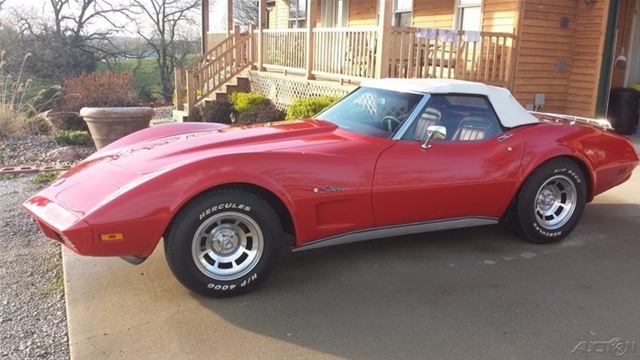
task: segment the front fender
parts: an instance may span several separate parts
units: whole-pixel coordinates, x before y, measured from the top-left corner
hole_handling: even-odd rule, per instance
[[[150,175],[145,181],[126,189],[87,215],[85,219],[94,229],[97,234],[103,233],[124,232],[126,238],[123,242],[97,243],[94,252],[103,256],[119,256],[132,255],[146,257],[151,254],[164,234],[174,216],[191,200],[210,189],[229,184],[247,184],[261,187],[278,197],[287,208],[295,223],[295,211],[292,199],[282,186],[264,174],[257,171],[251,171],[251,166],[247,166],[247,153],[242,160],[243,154],[230,154],[196,161]]]

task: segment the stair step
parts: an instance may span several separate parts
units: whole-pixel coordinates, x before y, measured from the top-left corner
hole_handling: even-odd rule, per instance
[[[215,92],[214,93],[214,99],[216,100],[220,100],[220,101],[224,100],[228,100],[228,94],[225,92],[221,91],[217,91]]]

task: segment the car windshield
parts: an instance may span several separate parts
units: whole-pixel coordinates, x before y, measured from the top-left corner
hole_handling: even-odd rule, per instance
[[[419,94],[399,92],[373,88],[360,87],[332,106],[317,115],[316,118],[329,121],[348,131],[366,135],[387,138],[391,136],[394,132],[406,119],[423,96]]]

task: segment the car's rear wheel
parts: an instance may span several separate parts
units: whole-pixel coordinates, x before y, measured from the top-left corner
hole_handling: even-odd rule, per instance
[[[569,159],[560,158],[549,161],[538,168],[527,180],[518,194],[516,200],[508,214],[508,220],[515,228],[517,233],[533,243],[550,243],[558,241],[568,235],[576,226],[584,210],[587,188],[585,174],[577,163]]]
[[[283,235],[279,219],[274,210],[261,198],[251,193],[239,189],[214,190],[202,195],[191,202],[178,214],[165,238],[165,254],[170,267],[174,274],[181,283],[192,291],[211,297],[223,297],[237,295],[252,290],[267,277],[283,245]]]

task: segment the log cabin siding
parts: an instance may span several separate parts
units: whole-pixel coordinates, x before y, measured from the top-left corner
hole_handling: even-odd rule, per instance
[[[455,0],[414,0],[413,19],[413,26],[418,27],[447,28],[454,28],[455,6]]]
[[[377,10],[377,0],[348,0],[348,26],[376,26]]]
[[[517,21],[517,14],[518,0],[484,0],[483,5],[483,10],[482,31],[489,32],[497,32],[514,33]]]
[[[573,61],[567,97],[567,113],[585,116],[594,116],[597,98],[604,43],[604,36],[608,14],[609,0],[595,0],[587,5],[584,1],[579,1],[578,5],[573,47]]]

